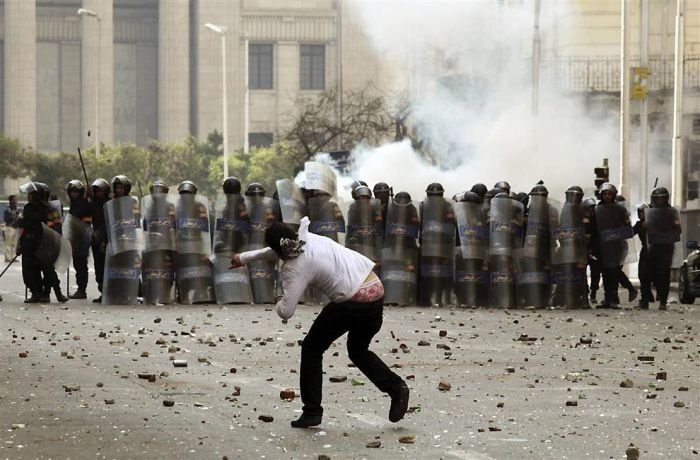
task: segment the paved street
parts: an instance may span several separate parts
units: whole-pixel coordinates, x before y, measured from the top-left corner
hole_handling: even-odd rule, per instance
[[[639,449],[641,458],[698,459],[700,447],[700,371],[700,308],[671,304],[669,312],[631,310],[564,311],[386,308],[384,325],[372,346],[411,386],[410,413],[396,425],[386,420],[390,401],[349,364],[343,338],[328,351],[324,363],[324,423],[316,429],[292,429],[288,423],[299,415],[298,380],[299,342],[321,307],[303,305],[287,325],[267,306],[238,306],[104,307],[85,301],[25,306],[18,263],[0,281],[1,365],[0,370],[0,458],[23,459],[46,458],[196,458],[200,459],[305,458],[422,458],[429,459],[578,458],[624,459],[631,442]],[[291,387],[298,392],[293,402],[280,399],[280,391]],[[186,359],[186,367],[175,366]]]

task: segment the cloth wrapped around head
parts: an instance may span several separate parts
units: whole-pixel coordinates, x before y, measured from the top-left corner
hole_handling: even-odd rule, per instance
[[[289,226],[283,223],[275,222],[268,227],[265,232],[265,242],[267,246],[273,249],[280,259],[285,260],[291,259],[297,257],[304,252],[303,248],[306,243],[304,240],[300,239],[298,234]]]

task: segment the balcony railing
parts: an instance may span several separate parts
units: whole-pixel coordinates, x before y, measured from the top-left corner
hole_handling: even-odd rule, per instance
[[[550,59],[543,59],[541,67],[541,80],[556,85],[565,90],[584,92],[620,92],[620,58],[613,56],[568,56]],[[649,74],[647,85],[649,91],[655,91],[672,90],[674,85],[674,56],[651,56],[649,60]],[[700,90],[700,55],[686,55],[684,67],[684,87]],[[639,60],[632,59],[630,64],[632,67],[639,66]]]

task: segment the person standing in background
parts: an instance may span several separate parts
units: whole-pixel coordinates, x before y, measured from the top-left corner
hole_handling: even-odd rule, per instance
[[[15,195],[10,195],[8,199],[9,201],[9,206],[4,212],[4,217],[5,229],[4,233],[5,241],[5,262],[9,263],[14,259],[16,251],[18,239],[17,236],[17,229],[19,224],[19,220],[21,216],[21,212],[17,207],[17,199]]]

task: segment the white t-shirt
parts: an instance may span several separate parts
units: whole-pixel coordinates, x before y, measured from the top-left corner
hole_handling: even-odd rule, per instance
[[[375,264],[368,258],[335,242],[329,238],[308,232],[309,219],[304,216],[299,229],[299,239],[306,242],[303,248],[304,252],[297,257],[283,262],[281,272],[284,291],[283,297],[276,305],[277,314],[284,319],[290,318],[294,313],[297,305],[307,286],[316,287],[334,302],[344,302],[350,300],[360,288],[367,277],[372,271]],[[242,265],[254,260],[277,259],[276,253],[268,247],[263,249],[241,253],[240,258]]]

